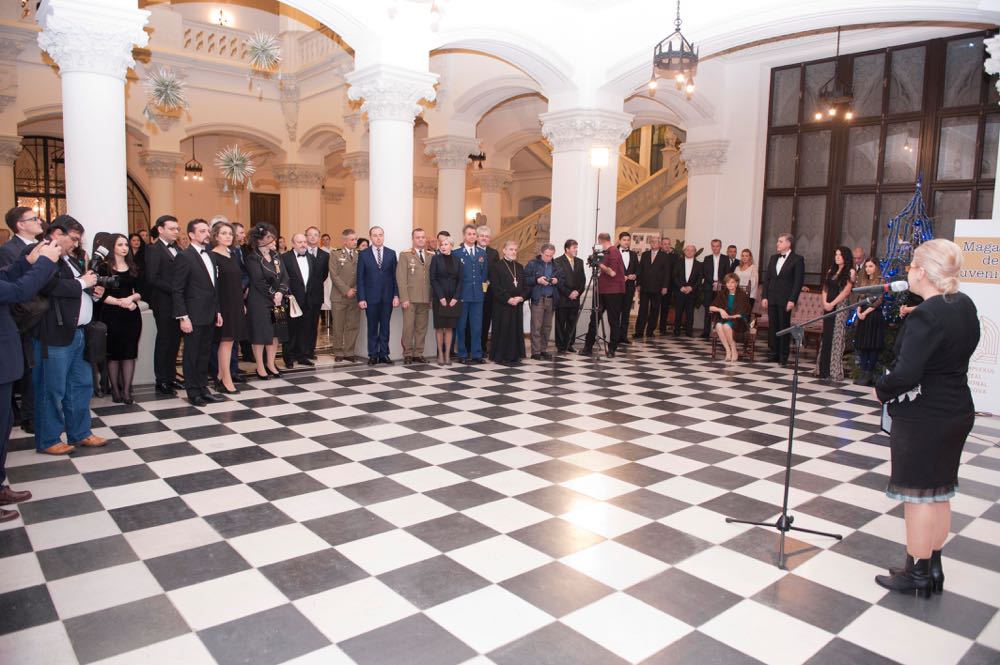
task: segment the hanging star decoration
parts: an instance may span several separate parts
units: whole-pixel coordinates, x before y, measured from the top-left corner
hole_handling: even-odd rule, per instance
[[[275,75],[280,82],[281,74],[277,69],[281,59],[281,48],[276,37],[262,30],[257,30],[245,41],[250,67],[248,80],[252,86],[256,80],[257,95],[262,97],[262,81]]]
[[[142,82],[147,92],[147,103],[143,111],[144,115],[152,121],[156,111],[169,113],[183,109],[187,109],[189,105],[186,97],[185,84],[171,68],[159,67],[148,73],[147,78]]]
[[[242,150],[239,145],[232,145],[224,148],[216,154],[214,164],[221,172],[225,180],[223,191],[228,191],[232,186],[234,203],[239,204],[239,188],[246,184],[247,190],[252,190],[252,176],[256,170],[256,166],[252,163],[252,155]]]

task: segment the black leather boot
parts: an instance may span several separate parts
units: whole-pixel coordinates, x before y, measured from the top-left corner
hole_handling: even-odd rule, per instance
[[[876,575],[875,580],[878,585],[889,590],[909,594],[915,593],[924,598],[929,598],[932,592],[932,582],[930,574],[930,559],[915,559],[907,553],[906,565],[905,569],[888,576]]]
[[[943,591],[944,578],[941,557],[941,550],[934,550],[930,560],[929,569],[932,585],[932,592],[940,595]],[[904,569],[896,568],[889,568],[890,575],[896,575],[902,572]],[[908,563],[913,558],[908,555],[907,556]]]

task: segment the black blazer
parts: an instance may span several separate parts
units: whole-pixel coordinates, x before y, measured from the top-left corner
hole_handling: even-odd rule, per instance
[[[330,257],[329,253],[321,248],[317,248],[311,271],[310,284],[306,286],[308,292],[307,297],[309,302],[316,307],[320,307],[325,300],[324,285],[329,273],[329,261]]]
[[[568,258],[564,255],[557,257],[554,261],[564,274],[565,278],[557,287],[560,294],[558,306],[568,308],[578,308],[582,300],[582,295],[586,287],[586,276],[584,268],[584,260],[576,257],[572,270]],[[580,296],[575,300],[569,300],[569,294],[574,290],[579,292]]]
[[[318,278],[317,260],[307,253],[306,258],[309,265],[309,272],[308,283],[304,283],[301,272],[294,250],[281,254],[281,260],[288,278],[289,291],[295,298],[301,308],[319,307],[323,301],[323,281]],[[328,257],[324,262],[328,270]]]
[[[21,346],[22,339],[10,312],[10,305],[25,302],[34,296],[48,281],[57,269],[57,265],[46,258],[40,256],[32,267],[25,258],[21,258],[0,270],[0,347],[8,351],[0,354],[0,384],[12,382],[23,377],[23,353],[10,351]],[[9,405],[1,405],[6,409]]]
[[[173,266],[175,259],[163,242],[158,240],[148,246],[145,257],[146,264],[144,277],[146,285],[146,292],[144,296],[148,301],[155,314],[159,316],[169,316],[173,310]]]
[[[0,267],[6,267],[16,262],[24,253],[29,244],[24,241],[20,237],[15,235],[0,247]]]
[[[630,249],[622,252],[619,246],[619,251],[623,256],[627,253],[629,256],[629,263],[624,273],[626,277],[632,275],[637,275],[639,266],[639,257],[636,252]],[[627,289],[630,283],[626,280],[626,287]],[[632,282],[633,288],[636,283]],[[624,264],[624,257],[623,262]]]
[[[690,286],[696,291],[701,284],[704,278],[702,263],[694,258],[690,277],[685,280],[685,261],[684,257],[679,257],[674,265],[673,280],[676,289],[686,286]]]
[[[707,291],[712,290],[715,272],[715,257],[710,253],[701,262],[703,273],[703,288]],[[718,280],[721,283],[725,275],[731,272],[732,267],[728,256],[724,254],[719,254],[719,264]]]
[[[669,288],[671,276],[670,271],[672,265],[669,254],[659,249],[654,262],[651,250],[647,250],[642,254],[638,263],[637,284],[641,293],[660,293],[661,289]]]
[[[217,291],[200,255],[200,250],[192,245],[177,256],[173,264],[173,316],[177,318],[188,316],[192,324],[197,326],[214,325],[219,309]],[[218,280],[218,270],[213,260],[211,265],[215,273],[215,280]]]
[[[46,284],[38,292],[49,299],[49,308],[46,312],[39,327],[32,334],[49,346],[67,346],[72,343],[79,320],[83,288],[66,261],[66,257],[61,257],[54,274]],[[62,325],[58,324],[61,316]]]
[[[803,257],[790,250],[780,274],[777,271],[778,254],[774,254],[770,258],[767,269],[764,274],[762,289],[762,298],[779,306],[784,306],[788,301],[796,304],[804,282],[804,261]]]
[[[429,277],[431,290],[434,300],[438,301],[443,298],[449,301],[453,299],[460,300],[462,284],[463,272],[460,260],[457,256],[451,255],[451,270],[448,269],[448,262],[444,254],[437,253],[431,259],[429,269]]]

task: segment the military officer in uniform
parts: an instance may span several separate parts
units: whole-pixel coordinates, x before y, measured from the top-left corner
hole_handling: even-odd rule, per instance
[[[356,290],[358,256],[356,248],[357,236],[353,229],[345,229],[342,234],[343,247],[331,251],[329,262],[329,274],[332,284],[330,296],[332,323],[330,336],[334,361],[346,360],[351,361],[356,360],[355,351],[360,325],[361,312],[357,303]]]
[[[430,312],[430,252],[426,249],[427,239],[425,231],[419,228],[412,232],[412,248],[400,253],[397,265],[396,273],[400,302],[403,312],[403,322],[402,345],[405,365],[412,362],[427,363],[423,355]]]
[[[456,334],[459,361],[466,364],[475,363],[484,363],[482,344],[482,326],[483,306],[486,290],[489,284],[489,264],[486,250],[478,245],[476,226],[466,225],[463,230],[463,245],[454,252],[462,265],[462,279],[461,300],[463,304]]]

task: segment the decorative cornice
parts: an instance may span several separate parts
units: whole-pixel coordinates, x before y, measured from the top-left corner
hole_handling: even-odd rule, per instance
[[[22,149],[21,141],[21,137],[17,136],[4,136],[0,138],[0,166],[13,166],[17,159]]]
[[[487,193],[500,193],[513,179],[513,171],[504,169],[488,168],[473,171],[473,178],[479,185],[482,192]]]
[[[983,41],[990,56],[984,62],[985,71],[990,74],[1000,74],[1000,34]],[[1000,91],[1000,78],[996,84],[998,91]]]
[[[148,22],[149,11],[130,8],[108,0],[100,0],[84,3],[74,0],[48,0],[42,6],[37,19],[43,30],[38,36],[38,46],[48,53],[59,66],[62,73],[73,72],[87,72],[108,75],[124,80],[126,70],[135,65],[132,55],[133,46],[146,47],[149,35],[141,29]]]
[[[319,189],[323,184],[326,177],[325,169],[321,166],[298,164],[280,164],[272,167],[273,174],[280,188],[294,188]]]
[[[365,151],[359,151],[346,154],[343,159],[343,164],[347,167],[351,169],[353,177],[357,180],[369,180],[369,153]]]
[[[364,114],[360,112],[352,112],[354,113],[345,114],[343,118],[345,125],[352,130],[356,130],[359,125],[364,126]]]
[[[624,113],[593,109],[575,109],[564,111],[541,114],[539,117],[542,122],[542,134],[551,143],[554,152],[589,150],[596,147],[604,147],[616,150],[632,131],[632,115]]]
[[[140,160],[140,164],[144,166],[148,174],[152,178],[172,178],[175,176],[177,167],[183,160],[183,155],[179,153],[167,151],[143,150],[139,152]]]
[[[438,190],[436,178],[422,177],[414,177],[413,182],[413,195],[417,198],[421,198],[436,199]]]
[[[345,189],[341,187],[328,187],[323,189],[323,199],[328,202],[335,203],[339,203],[344,199],[345,193]]]
[[[299,109],[300,93],[299,83],[294,75],[288,75],[283,77],[279,84],[280,103],[285,123],[286,132],[290,141],[296,142]]]
[[[349,73],[346,78],[350,85],[347,96],[352,100],[364,100],[360,110],[368,114],[369,121],[390,120],[410,122],[422,111],[421,100],[433,101],[435,97],[434,85],[438,76],[425,72],[420,72],[384,65],[376,65]]]
[[[692,143],[688,142],[680,145],[681,157],[687,167],[690,176],[721,174],[726,161],[729,144],[729,140],[712,140]]]
[[[9,105],[10,106],[16,102],[16,96],[10,95],[0,95],[0,113],[3,113]]]
[[[451,136],[442,136],[425,139],[425,154],[432,157],[439,169],[451,169],[464,170],[469,161],[470,154],[476,154],[480,152],[479,140],[474,138]]]

